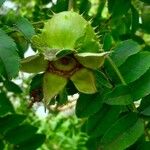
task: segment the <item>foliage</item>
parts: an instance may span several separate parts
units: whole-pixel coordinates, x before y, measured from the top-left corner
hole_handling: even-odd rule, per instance
[[[44,147],[54,149],[68,149],[111,150],[111,149],[118,150],[131,149],[144,150],[149,149],[150,145],[150,81],[150,30],[149,26],[150,18],[150,4],[148,0],[102,0],[98,1],[94,0],[79,0],[75,1],[71,0],[57,0],[57,2],[45,0],[36,0],[26,1],[12,0],[14,7],[13,9],[6,9],[5,4],[5,0],[1,0],[0,5],[1,9],[0,14],[0,108],[0,149],[18,149],[44,149]],[[67,95],[71,95],[79,93],[75,110],[77,117],[81,119],[82,133],[78,127],[78,124],[74,118],[59,119],[60,115],[47,118],[46,123],[38,121],[30,111],[27,111],[27,97],[31,97],[31,105],[36,102],[45,102],[45,107],[50,110],[53,105],[57,108],[61,107],[68,103]],[[22,89],[11,80],[18,76],[19,70],[26,71],[30,73],[34,73],[27,82],[28,87]],[[30,45],[37,55],[26,58],[25,53]],[[83,67],[69,75],[63,74],[79,64]],[[68,26],[64,20],[64,14],[71,16],[68,21],[70,26]],[[17,100],[22,104],[19,109],[14,107]],[[96,63],[104,57],[101,64]],[[9,97],[8,91],[14,94]],[[75,13],[78,18],[73,18]],[[71,12],[71,9],[77,13]],[[73,28],[76,31],[74,35]],[[52,121],[54,117],[57,120]],[[47,130],[50,126],[51,130]],[[63,133],[66,134],[65,139]],[[52,31],[53,27],[56,30]],[[62,44],[65,45],[63,49]]]
[[[46,119],[41,122],[42,121],[38,121],[37,126],[40,126],[41,132],[45,134],[46,134],[47,137],[45,138],[47,139],[40,149],[42,149],[46,150],[50,148],[54,150],[61,149],[68,150],[70,149],[75,150],[79,149],[84,150],[86,150],[85,143],[87,140],[87,135],[80,130],[82,124],[82,120],[78,120],[75,116],[68,116],[63,113],[60,113],[55,115],[56,114],[49,115]]]

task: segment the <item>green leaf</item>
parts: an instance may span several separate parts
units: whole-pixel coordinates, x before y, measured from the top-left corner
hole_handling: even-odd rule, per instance
[[[33,77],[31,82],[30,85],[29,94],[30,92],[30,98],[34,100],[32,101],[37,101],[38,102],[42,101],[43,97],[43,88],[42,90],[43,86],[43,78],[44,74],[42,73],[43,74],[38,74]]]
[[[0,82],[3,82],[3,79],[1,75],[0,78]]]
[[[146,141],[142,143],[141,144],[137,149],[138,150],[149,150],[150,148],[150,141]]]
[[[71,81],[73,82],[75,86],[78,90],[79,91],[86,94],[92,94],[97,92],[95,80],[94,76],[92,71],[85,68],[83,68],[74,73],[72,77],[71,76]]]
[[[139,14],[136,8],[135,9],[133,5],[131,6],[132,16],[132,33],[135,33],[136,31],[139,27]]]
[[[19,30],[20,31],[23,33],[26,38],[26,39],[31,40],[31,37],[36,34],[35,33],[34,29],[32,25],[26,18],[20,17],[19,17],[16,22],[15,24],[16,26]]]
[[[0,6],[1,8],[2,4],[7,0],[0,0]]]
[[[106,51],[110,50],[112,46],[113,40],[113,38],[110,33],[106,33],[103,40],[103,49]]]
[[[7,98],[5,93],[0,93],[0,116],[2,116],[9,113],[14,113],[14,109],[12,104],[11,103],[8,98]]]
[[[49,0],[43,0],[42,3],[43,4],[48,4],[49,2]]]
[[[2,140],[0,140],[0,149],[3,150],[5,146]]]
[[[68,1],[66,0],[58,0],[56,5],[52,5],[52,8],[51,8],[53,12],[54,12],[57,13],[55,12],[59,13],[57,12],[67,11],[68,9]]]
[[[80,118],[87,117],[97,112],[102,106],[103,101],[101,95],[99,93],[93,94],[86,94],[80,93],[78,100],[77,99],[76,109],[75,111],[77,116]]]
[[[139,105],[138,110],[140,113],[141,114],[145,116],[150,116],[150,95],[147,96],[143,98],[142,99],[140,103],[140,107]]]
[[[35,150],[43,144],[46,138],[47,137],[43,134],[36,134],[29,139],[23,142],[16,147],[16,150]]]
[[[130,89],[130,93],[131,93],[134,100],[134,101],[137,100],[141,99],[143,97],[148,96],[146,95],[150,94],[150,68],[146,73],[137,80],[136,81],[129,84]]]
[[[25,125],[21,125],[17,127],[7,131],[5,134],[4,139],[5,137],[5,140],[12,144],[19,144],[29,139],[34,135],[35,135],[35,134],[37,130],[37,128],[28,124],[23,124]]]
[[[59,94],[56,98],[57,103],[58,101],[58,106],[61,105],[67,104],[68,100],[68,97],[67,92],[65,87],[63,90],[59,92]]]
[[[22,34],[18,32],[14,32],[9,35],[13,38],[13,39],[16,44],[18,51],[17,51],[20,57],[23,58],[24,58],[24,55],[25,53],[28,49],[29,43],[28,42]]]
[[[124,39],[128,39],[130,37],[125,38],[127,37],[124,38],[125,35],[126,37],[127,32],[128,34],[129,29],[127,25],[127,21],[126,17],[121,18],[123,19],[119,18],[115,18],[114,21],[112,18],[111,25],[112,29],[113,28],[111,33],[113,37],[114,40],[116,41],[120,41],[120,40],[122,36],[124,41]],[[116,42],[115,44],[117,44]]]
[[[90,1],[84,0],[80,0],[79,10],[81,11],[79,11],[81,15],[83,13],[88,14],[89,8],[90,10],[91,2]]]
[[[108,0],[108,2],[109,12],[112,13],[113,18],[114,17],[119,17],[127,13],[130,8],[131,4],[131,1],[129,0],[118,0],[120,1],[116,0]]]
[[[145,32],[150,33],[150,29],[148,23],[149,25],[150,19],[150,7],[148,6],[144,6],[142,10],[141,16],[142,22],[141,27]]]
[[[43,83],[43,91],[45,104],[48,104],[52,98],[58,94],[65,86],[67,83],[67,79],[63,77],[53,73],[46,73],[44,74]]]
[[[132,103],[133,102],[132,97],[130,94],[129,88],[126,86],[118,86],[116,87],[109,93],[105,95],[105,99],[104,102],[111,105],[127,105]]]
[[[146,51],[148,52],[145,51],[143,52],[141,52],[131,56],[131,57],[128,58],[124,64],[120,66],[119,71],[120,69],[121,73],[123,76],[126,82],[128,83],[132,82],[136,80],[146,72],[150,67],[150,52]]]
[[[116,0],[109,0],[108,3],[108,7],[109,13],[112,13],[113,11],[113,7]]]
[[[98,146],[98,144],[97,140],[98,142],[97,138],[91,138],[89,137],[86,143],[86,148],[89,150],[96,150]]]
[[[68,95],[74,95],[74,94],[78,93],[78,91],[75,86],[71,80],[69,80],[66,86],[66,88]]]
[[[92,69],[94,69],[98,68],[102,66],[106,57],[108,54],[107,52],[102,52],[104,53],[81,53],[75,54],[75,57],[79,62],[80,63],[85,67]]]
[[[4,31],[0,30],[0,62],[2,62],[7,75],[9,78],[16,77],[19,71],[19,65],[20,61],[19,57],[17,53],[17,49],[15,44],[14,42]]]
[[[18,94],[22,93],[22,90],[18,85],[11,81],[6,80],[5,82],[4,80],[4,85],[7,90],[14,93]]]
[[[150,106],[147,107],[140,113],[146,116],[150,116]]]
[[[150,95],[145,96],[147,97],[142,98],[140,104],[138,108],[138,111],[142,113],[144,115],[148,115],[149,117],[149,114],[145,113],[147,114],[143,113],[142,112],[146,111],[144,110],[150,107],[150,102],[149,98],[150,100]]]
[[[9,114],[9,115],[1,117],[0,118],[0,133],[3,134],[7,131],[14,128],[15,127],[19,126],[25,119],[26,117],[24,115],[14,114]]]
[[[102,18],[102,13],[106,3],[106,1],[100,1],[97,11],[96,16],[95,15],[93,22],[94,20],[94,25],[97,24],[98,24],[98,23]]]
[[[129,113],[128,115],[124,116],[121,118],[114,124],[112,126],[104,135],[101,140],[101,146],[103,150],[113,150],[111,149],[123,150],[130,146],[131,145],[135,142],[136,142],[139,137],[144,133],[144,124],[142,120],[138,118],[138,116],[137,115],[133,113]]]
[[[135,54],[140,51],[140,46],[137,44],[139,43],[137,43],[132,40],[128,40],[124,41],[117,45],[117,46],[114,50],[114,51],[111,56],[111,57],[115,63],[118,67],[124,63],[128,57],[134,54]]]
[[[102,74],[102,72],[98,70],[94,70],[94,72],[93,70],[96,81],[96,84],[98,88],[100,86],[101,88],[101,84],[102,85],[108,88],[112,88],[112,86],[104,74],[103,72]]]
[[[30,93],[34,90],[42,88],[43,82],[43,75],[45,74],[36,74],[32,79],[31,83],[30,84]]]
[[[89,117],[88,121],[87,122],[87,127],[86,129],[88,134],[93,137],[97,137],[101,136],[110,128],[113,123],[115,123],[115,122],[119,115],[121,111],[121,108],[123,107],[118,106],[114,106],[104,105],[102,109],[95,114]]]
[[[34,56],[30,56],[26,58],[25,58],[21,61],[21,65],[20,70],[24,72],[31,73],[37,73],[42,72],[46,70],[48,66],[48,61],[44,59],[44,56],[42,55],[32,55]]]
[[[1,59],[0,60],[0,75],[6,76],[5,66],[4,65]]]
[[[150,4],[150,1],[148,0],[139,0],[145,3]]]

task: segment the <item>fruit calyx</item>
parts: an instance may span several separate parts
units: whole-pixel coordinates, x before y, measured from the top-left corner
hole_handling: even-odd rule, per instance
[[[60,60],[53,61],[49,61],[48,64],[47,72],[53,73],[66,78],[70,78],[75,72],[84,67],[72,56],[65,56],[65,57],[58,59]]]

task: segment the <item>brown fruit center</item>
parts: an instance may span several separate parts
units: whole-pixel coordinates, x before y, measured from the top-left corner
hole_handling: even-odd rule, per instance
[[[68,78],[74,74],[75,72],[81,68],[82,68],[82,66],[74,57],[68,56],[66,56],[58,60],[54,61],[49,61],[49,63],[47,71],[53,73],[57,74],[64,77]]]
[[[63,65],[67,65],[71,62],[70,61],[68,57],[63,57],[65,58],[61,58],[60,61]]]

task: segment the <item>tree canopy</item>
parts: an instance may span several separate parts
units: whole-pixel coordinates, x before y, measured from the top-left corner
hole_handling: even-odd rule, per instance
[[[0,0],[0,150],[47,150],[49,149],[56,150],[129,150],[133,149],[140,150],[150,150],[150,44],[150,0],[32,0],[28,1],[24,0]],[[42,113],[42,119],[37,115],[37,111],[44,108],[46,117]]]

